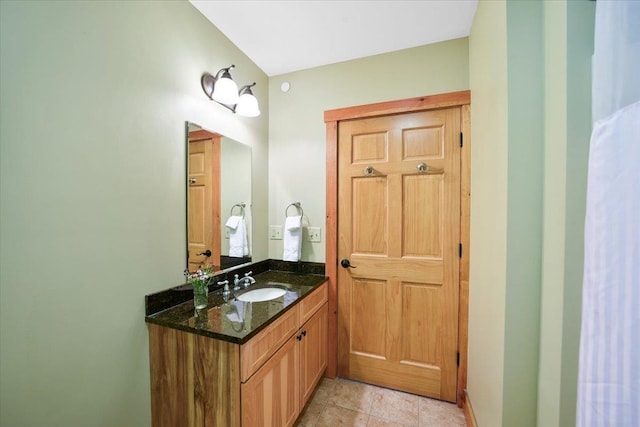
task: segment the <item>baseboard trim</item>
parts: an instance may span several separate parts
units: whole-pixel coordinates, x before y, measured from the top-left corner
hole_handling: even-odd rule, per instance
[[[468,392],[465,389],[465,397],[463,406],[464,416],[465,414],[466,423],[468,427],[478,427],[473,410]]]

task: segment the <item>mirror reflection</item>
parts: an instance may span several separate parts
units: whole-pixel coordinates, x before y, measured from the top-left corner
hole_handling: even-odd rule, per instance
[[[187,122],[187,249],[187,268],[191,271],[195,271],[202,265],[211,264],[218,271],[251,262],[251,148],[239,142],[218,133],[204,129],[199,125]]]

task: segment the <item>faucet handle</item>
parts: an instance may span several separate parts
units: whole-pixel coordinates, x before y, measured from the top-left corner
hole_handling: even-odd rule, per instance
[[[247,277],[251,275],[252,273],[252,271],[250,271],[246,273],[245,272],[244,276]]]
[[[220,286],[224,285],[224,291],[229,291],[229,284],[228,280],[223,280],[225,281],[221,281],[217,282],[217,285]]]

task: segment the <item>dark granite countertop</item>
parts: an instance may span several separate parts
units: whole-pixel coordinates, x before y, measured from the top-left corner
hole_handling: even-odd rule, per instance
[[[153,302],[154,295],[147,296],[147,309],[146,322],[168,327],[240,344],[244,343],[302,299],[313,290],[329,279],[321,274],[302,274],[289,271],[279,271],[269,270],[254,275],[256,283],[237,292],[236,297],[245,292],[263,287],[279,287],[285,291],[284,295],[272,300],[257,302],[246,302],[237,300],[233,294],[225,300],[222,295],[222,289],[218,288],[208,293],[209,303],[206,308],[195,310],[192,297],[188,300],[166,308]],[[185,292],[184,287],[173,288],[177,292]],[[158,310],[150,313],[149,305]]]

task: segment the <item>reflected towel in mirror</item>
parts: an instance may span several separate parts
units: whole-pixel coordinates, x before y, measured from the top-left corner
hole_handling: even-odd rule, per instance
[[[246,222],[244,218],[240,216],[231,216],[225,225],[229,230],[229,257],[241,257],[249,255],[248,241],[246,227]],[[235,218],[239,219],[233,221],[231,221]],[[236,228],[232,228],[234,224]]]
[[[225,226],[231,230],[236,230],[241,221],[243,217],[241,216],[230,216],[225,225]]]

